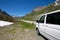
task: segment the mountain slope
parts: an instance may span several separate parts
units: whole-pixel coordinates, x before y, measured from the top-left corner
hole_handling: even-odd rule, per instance
[[[15,17],[14,19],[13,17],[9,15],[5,12],[0,9],[0,20],[8,21],[13,22],[15,21]]]
[[[22,19],[29,20],[37,20],[41,13],[42,14],[47,13],[52,11],[59,10],[60,10],[60,6],[55,6],[54,7],[55,3],[53,3],[49,5],[44,8],[41,9],[43,10],[37,11],[33,11],[29,14],[28,14],[23,17],[22,18]],[[39,7],[38,9],[40,9]]]

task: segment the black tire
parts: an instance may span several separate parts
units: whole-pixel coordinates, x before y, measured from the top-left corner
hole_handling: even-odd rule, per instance
[[[41,35],[38,29],[39,28],[36,28],[37,34],[40,36]]]

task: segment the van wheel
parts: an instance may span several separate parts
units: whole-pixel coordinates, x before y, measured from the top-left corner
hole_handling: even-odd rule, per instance
[[[38,29],[39,28],[36,28],[37,34],[40,35],[41,35]]]

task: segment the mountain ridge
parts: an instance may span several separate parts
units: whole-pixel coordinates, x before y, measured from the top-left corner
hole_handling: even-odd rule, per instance
[[[15,22],[15,18],[14,18],[4,11],[3,12],[0,8],[0,20],[6,21]]]
[[[44,8],[43,8],[39,11],[33,11],[29,14],[26,15],[21,18],[21,19],[34,21],[34,20],[38,20],[39,16],[42,14],[43,14],[54,11],[59,10],[60,10],[60,5],[55,6],[55,3],[51,3],[53,4],[50,4]],[[39,9],[39,8],[38,7],[38,9]]]

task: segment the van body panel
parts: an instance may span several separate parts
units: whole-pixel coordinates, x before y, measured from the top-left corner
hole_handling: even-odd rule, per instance
[[[46,33],[49,34],[54,37],[58,39],[60,39],[60,25],[53,25],[49,24],[51,25],[47,24],[48,25],[44,28],[47,30]]]
[[[49,40],[59,40],[54,37],[40,30],[40,33],[44,36]]]
[[[50,39],[50,40],[60,40],[60,10],[52,12],[45,14],[44,22],[42,23],[40,22],[38,23],[39,26],[38,26],[39,31],[43,36],[47,37],[48,39]],[[52,18],[50,20],[47,20],[47,18],[49,16],[50,17]],[[43,14],[41,17],[44,16]],[[52,14],[51,16],[50,14]],[[53,17],[55,17],[54,19]],[[48,16],[47,15],[48,15]],[[50,16],[49,15],[50,15]],[[53,17],[52,17],[53,16]],[[41,18],[40,18],[41,19]],[[48,18],[49,19],[49,18]],[[51,20],[52,19],[52,20]],[[51,21],[50,20],[51,20]],[[49,22],[50,21],[50,22]]]

